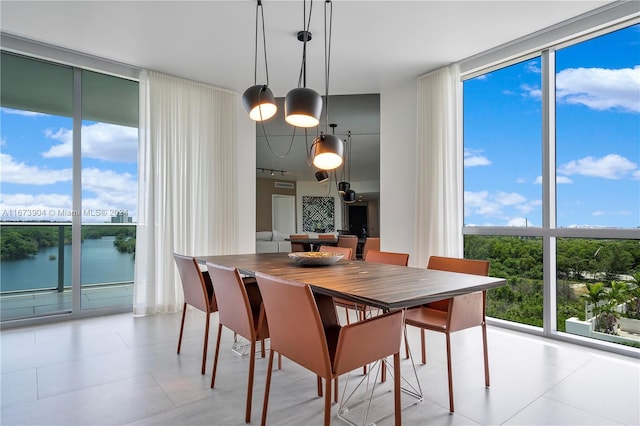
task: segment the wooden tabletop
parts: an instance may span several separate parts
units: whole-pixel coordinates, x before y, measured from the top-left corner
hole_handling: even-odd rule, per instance
[[[309,284],[315,292],[377,307],[385,310],[416,306],[432,301],[445,299],[458,295],[499,287],[507,284],[505,279],[417,268],[342,259],[334,265],[310,267],[297,265],[289,258],[287,253],[254,254],[213,256],[196,256],[201,264],[209,262],[239,269],[242,274],[253,275],[258,272]]]

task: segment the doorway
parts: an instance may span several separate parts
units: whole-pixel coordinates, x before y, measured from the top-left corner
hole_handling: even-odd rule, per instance
[[[274,194],[272,196],[272,230],[276,230],[284,233],[288,235],[295,233],[295,196]]]
[[[351,235],[357,235],[359,239],[365,238],[368,233],[368,226],[367,205],[349,205],[348,208],[348,216],[349,230]]]

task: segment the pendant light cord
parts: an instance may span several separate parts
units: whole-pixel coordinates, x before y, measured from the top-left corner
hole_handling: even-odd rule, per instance
[[[325,107],[325,132],[328,132],[329,116],[329,87],[330,65],[331,47],[332,19],[333,5],[331,0],[326,0],[324,6],[324,51],[325,73],[325,101],[324,99]],[[327,6],[330,5],[329,26],[327,31]]]
[[[313,0],[310,0],[309,13],[308,18],[306,12],[306,0],[303,0],[303,38],[304,36],[303,45],[303,50],[302,61],[299,75],[298,88],[302,87],[306,87],[306,58],[307,44],[310,26],[311,16],[312,16]]]

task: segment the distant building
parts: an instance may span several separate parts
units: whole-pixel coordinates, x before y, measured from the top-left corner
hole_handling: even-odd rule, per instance
[[[128,217],[128,213],[119,213],[115,216],[111,216],[111,223],[132,223],[132,218]]]

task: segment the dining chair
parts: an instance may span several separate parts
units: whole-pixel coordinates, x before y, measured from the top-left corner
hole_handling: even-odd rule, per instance
[[[320,253],[321,252],[325,252],[341,254],[344,255],[342,259],[351,260],[352,249],[351,248],[332,246],[326,246],[324,245],[319,248]]]
[[[400,369],[399,346],[401,341],[403,321],[403,311],[399,310],[384,314],[364,321],[340,327],[331,296],[313,295],[310,285],[271,276],[257,272],[256,277],[263,298],[266,314],[269,319],[270,339],[270,348],[261,424],[266,426],[274,353],[276,352],[316,374],[325,380],[324,424],[329,426],[331,419],[331,384],[334,379],[357,368],[393,355],[394,363],[394,393],[395,425],[401,425],[400,388]]]
[[[458,296],[448,299],[427,304],[414,308],[408,309],[406,315],[406,325],[414,326],[421,329],[422,364],[426,364],[425,330],[429,330],[444,333],[446,337],[447,365],[448,375],[450,412],[454,412],[454,402],[450,334],[454,332],[481,325],[482,332],[485,376],[485,386],[490,386],[486,325],[485,317],[486,305],[486,291],[472,293]],[[489,271],[489,261],[434,256],[430,256],[427,268],[437,270],[487,276]],[[404,342],[408,346],[408,340]]]
[[[336,240],[336,236],[335,235],[330,233],[328,234],[324,233],[326,234],[318,234],[318,239],[323,240],[327,240],[334,241]]]
[[[356,256],[358,241],[358,237],[354,235],[339,235],[336,246],[341,247],[352,248],[352,253],[351,260],[356,260]]]
[[[362,252],[362,256],[363,260],[366,256],[366,255],[369,250],[373,250],[380,251],[380,238],[376,237],[366,237]]]
[[[367,257],[364,260],[365,262],[380,263],[404,266],[408,265],[409,254],[393,252],[383,252],[374,250],[370,250]],[[349,310],[354,310],[356,313],[359,321],[363,320],[366,316],[367,312],[371,310],[371,307],[353,302],[352,301],[336,298],[335,301],[336,306],[344,308],[346,313],[346,320],[348,325],[350,322]]]
[[[210,320],[210,314],[218,310],[217,302],[208,272],[202,271],[194,257],[172,253],[181,279],[184,296],[184,301],[177,352],[180,355],[186,313],[188,305],[200,310],[206,314],[201,374],[205,374]]]
[[[223,326],[250,341],[249,364],[245,420],[248,424],[251,420],[251,412],[256,350],[256,342],[261,341],[262,357],[265,357],[265,350],[264,339],[270,336],[260,293],[255,281],[251,280],[243,281],[237,269],[211,263],[206,263],[219,304],[219,323],[211,383],[211,388],[214,388],[217,370],[220,345]]]
[[[309,243],[295,242],[293,241],[296,239],[307,239],[309,238],[308,234],[292,234],[290,235],[291,245],[291,251],[294,252],[307,252],[311,251],[311,246]]]

